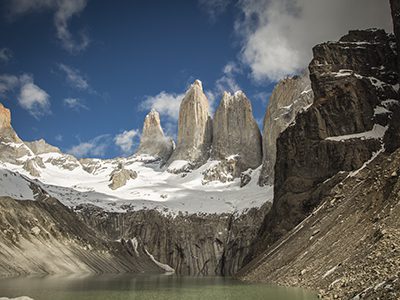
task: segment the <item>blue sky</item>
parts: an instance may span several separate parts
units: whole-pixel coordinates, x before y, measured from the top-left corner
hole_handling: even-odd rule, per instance
[[[12,111],[12,125],[23,140],[42,139],[80,157],[111,157],[131,154],[137,145],[145,114],[153,107],[160,111],[164,130],[171,135],[176,135],[177,110],[184,91],[196,78],[200,79],[213,107],[217,106],[223,90],[234,91],[241,88],[252,101],[255,118],[261,123],[265,113],[268,98],[276,81],[285,76],[299,72],[306,67],[311,58],[311,47],[318,42],[337,38],[353,28],[380,27],[391,30],[388,5],[382,5],[381,0],[357,0],[349,1],[301,0],[283,1],[297,5],[282,5],[282,1],[273,0],[229,1],[225,0],[173,1],[144,1],[44,0],[4,0],[0,5],[0,101]]]

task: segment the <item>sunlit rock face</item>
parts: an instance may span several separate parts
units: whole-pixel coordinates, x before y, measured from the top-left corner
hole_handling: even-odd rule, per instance
[[[155,110],[151,110],[145,118],[144,122],[143,129],[138,150],[136,154],[139,155],[145,154],[159,158],[165,161],[168,160],[171,155],[174,148],[174,143],[172,139],[165,136],[161,125],[159,113]]]
[[[242,90],[232,94],[225,92],[214,116],[213,131],[212,158],[216,160],[224,160],[234,155],[237,159],[234,177],[238,177],[240,173],[250,168],[254,169],[261,165],[262,157],[261,134],[256,121],[253,116],[251,103]]]
[[[182,101],[180,107],[178,125],[178,135],[177,146],[168,162],[170,163],[176,160],[185,160],[191,162],[196,166],[200,165],[208,159],[210,155],[210,149],[212,141],[212,121],[209,112],[209,105],[208,100],[203,91],[202,84],[199,80],[196,80],[187,91],[185,96]]]

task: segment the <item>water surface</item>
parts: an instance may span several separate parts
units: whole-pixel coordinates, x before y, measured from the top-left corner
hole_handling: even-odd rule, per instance
[[[241,300],[245,299],[284,300],[311,300],[318,299],[315,295],[302,289],[281,287],[259,284],[246,284],[231,278],[215,277],[185,277],[161,275],[102,275],[100,276],[82,276],[58,277],[54,276],[38,277],[24,277],[0,279],[0,297],[7,297],[28,296],[36,300],[94,300],[113,299],[117,300],[136,299],[161,299],[165,300],[174,299],[206,299],[210,300],[215,299],[222,300],[226,299]]]

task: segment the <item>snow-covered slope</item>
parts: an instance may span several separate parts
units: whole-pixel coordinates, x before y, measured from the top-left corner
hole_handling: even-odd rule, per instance
[[[0,162],[0,196],[9,196],[19,199],[32,199],[33,195],[28,181],[21,176],[11,176],[6,170],[18,173],[33,180],[51,195],[58,199],[64,204],[71,207],[75,207],[81,204],[93,204],[106,210],[120,212],[143,209],[156,209],[165,213],[207,213],[242,212],[251,207],[258,207],[272,199],[273,190],[271,186],[259,187],[256,183],[258,176],[259,170],[254,170],[251,182],[244,187],[240,188],[240,179],[225,183],[217,182],[209,182],[205,184],[203,180],[203,172],[211,166],[215,165],[215,161],[209,161],[198,169],[180,174],[175,174],[169,169],[161,168],[159,162],[148,156],[138,156],[108,160],[102,160],[98,159],[79,161],[72,156],[56,152],[33,154],[19,158],[16,163]],[[121,166],[125,169],[137,172],[137,179],[129,179],[123,187],[113,190],[109,187],[110,181],[110,174]],[[28,161],[31,161],[30,168],[26,168]],[[36,172],[31,172],[33,167]],[[17,143],[15,147],[21,147]]]

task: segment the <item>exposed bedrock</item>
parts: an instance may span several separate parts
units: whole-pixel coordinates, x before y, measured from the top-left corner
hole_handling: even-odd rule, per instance
[[[132,254],[127,245],[111,240],[95,231],[82,222],[78,216],[55,199],[50,197],[42,191],[40,187],[36,186],[38,199],[34,201],[28,200],[22,201],[0,196],[0,276],[14,276],[30,274],[113,273],[129,273],[156,272],[161,273],[165,271],[157,266],[145,252],[141,243],[136,246],[137,253]]]
[[[266,203],[261,209],[254,208],[239,216],[231,214],[222,214],[208,215],[204,214],[194,215],[188,215],[180,214],[174,217],[164,215],[154,210],[146,210],[123,213],[109,213],[93,207],[77,207],[76,210],[86,223],[113,240],[123,238],[127,239],[137,238],[143,241],[144,246],[157,260],[174,268],[177,273],[183,275],[232,275],[243,266],[243,261],[249,250],[250,244],[256,233],[263,218],[270,207],[270,203]]]
[[[357,170],[377,152],[383,150],[383,140],[385,132],[390,130],[390,120],[399,117],[394,115],[399,102],[395,41],[393,35],[388,35],[382,30],[351,31],[337,42],[329,42],[318,45],[313,49],[314,57],[309,67],[314,99],[313,105],[305,111],[298,114],[294,123],[281,133],[277,141],[277,153],[275,169],[274,203],[271,210],[263,222],[253,250],[252,257],[281,237],[307,216],[319,203],[323,194],[329,191],[331,185],[340,180],[340,172]],[[325,181],[334,176],[334,181]]]
[[[208,100],[203,91],[202,84],[199,80],[196,80],[187,91],[185,96],[182,101],[180,106],[178,124],[178,138],[176,148],[169,160],[170,163],[176,160],[185,160],[190,162],[197,166],[203,164],[210,157],[210,149],[212,141],[212,121],[209,112],[209,105]]]
[[[254,169],[261,165],[262,157],[261,135],[257,124],[253,116],[251,102],[241,90],[232,94],[225,92],[215,114],[213,124],[213,141],[211,158],[217,160],[224,160],[229,157],[236,156],[236,165],[234,177],[239,177],[241,172],[248,170],[249,168]]]
[[[170,157],[174,148],[174,143],[172,139],[165,136],[161,125],[159,113],[155,110],[151,110],[146,116],[144,122],[142,133],[140,140],[140,144],[138,149],[135,155],[141,155],[146,154],[162,160],[167,161]]]
[[[275,87],[270,98],[263,124],[263,137],[262,141],[263,159],[261,171],[258,184],[262,186],[274,183],[274,169],[276,158],[276,141],[280,133],[286,129],[294,120],[297,114],[308,106],[313,102],[313,94],[309,77],[309,72],[307,70],[299,76],[288,77],[280,81]]]

